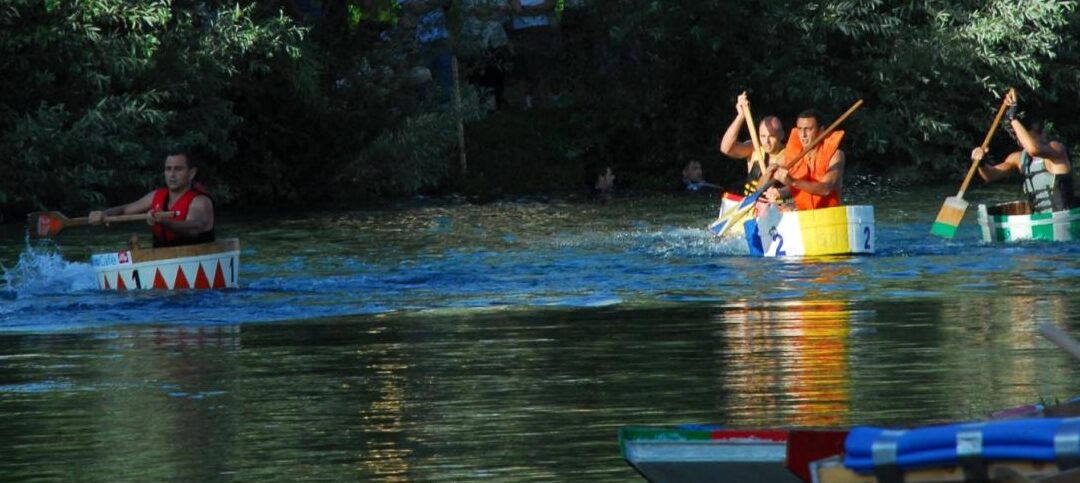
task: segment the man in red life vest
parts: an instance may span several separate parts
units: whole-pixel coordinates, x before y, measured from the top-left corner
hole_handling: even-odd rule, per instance
[[[844,152],[838,148],[845,132],[837,130],[833,132],[804,157],[799,163],[792,167],[790,171],[782,168],[774,170],[773,178],[788,187],[793,197],[798,210],[809,210],[839,206],[845,162]],[[811,109],[798,114],[795,128],[784,151],[789,161],[800,153],[805,145],[809,145],[824,130],[821,126],[822,116],[818,111]]]
[[[166,156],[164,174],[166,187],[152,191],[134,202],[89,213],[89,221],[92,225],[101,223],[104,217],[125,214],[147,213],[147,224],[152,227],[154,248],[196,244],[214,241],[214,208],[211,196],[199,183],[193,182],[198,169],[186,152],[179,151]],[[153,212],[172,211],[177,213],[174,217],[159,221],[152,216]]]

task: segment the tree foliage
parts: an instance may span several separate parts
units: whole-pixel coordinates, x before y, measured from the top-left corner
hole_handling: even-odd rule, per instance
[[[223,202],[254,204],[330,202],[455,188],[487,193],[544,190],[574,185],[587,162],[613,163],[621,184],[658,185],[654,180],[672,176],[688,158],[703,158],[715,178],[738,179],[739,163],[719,162],[716,139],[734,114],[734,96],[749,88],[756,115],[777,114],[790,126],[796,112],[814,106],[833,118],[859,97],[867,106],[845,126],[851,169],[916,181],[962,170],[968,149],[979,142],[1006,87],[1018,87],[1025,111],[1055,120],[1056,138],[1077,141],[1080,129],[1070,121],[1080,98],[1080,21],[1075,0],[906,0],[772,0],[599,0],[568,2],[560,10],[559,106],[536,110],[506,109],[492,113],[479,108],[483,95],[465,84],[463,108],[420,95],[406,74],[418,64],[415,41],[395,24],[400,11],[393,0],[253,1],[199,0],[7,0],[0,17],[0,164],[8,175],[0,179],[0,213],[14,216],[36,208],[81,209],[126,201],[158,183],[165,147],[184,144],[206,162],[200,174]],[[465,121],[470,170],[462,179],[457,171],[459,115]],[[458,35],[463,15],[451,7],[451,31]],[[453,47],[465,58],[476,52],[464,40]],[[1010,141],[1002,136],[993,149],[1008,150]]]

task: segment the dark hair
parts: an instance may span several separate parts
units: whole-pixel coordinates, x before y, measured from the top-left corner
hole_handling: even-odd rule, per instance
[[[815,119],[818,125],[821,125],[823,121],[823,116],[819,110],[811,108],[803,111],[798,114],[796,118],[811,118]]]
[[[192,155],[190,150],[180,146],[174,146],[166,150],[166,157],[179,156],[184,156],[187,162],[188,169],[194,169],[199,167],[196,157]]]

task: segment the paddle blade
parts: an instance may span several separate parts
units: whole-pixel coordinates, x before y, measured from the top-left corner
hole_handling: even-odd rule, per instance
[[[715,235],[718,237],[722,237],[730,230],[739,223],[743,222],[748,215],[754,211],[754,205],[751,205],[735,213],[732,217],[728,219],[724,226],[720,227],[720,231]]]
[[[931,234],[937,236],[950,239],[953,238],[969,204],[961,198],[953,196],[947,198],[940,211],[937,218],[932,227]]]
[[[67,218],[63,214],[53,211],[48,212],[36,212],[28,214],[28,223],[29,233],[31,238],[43,238],[56,236],[66,225]]]

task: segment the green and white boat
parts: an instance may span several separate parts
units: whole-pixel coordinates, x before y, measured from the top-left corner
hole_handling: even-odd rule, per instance
[[[988,206],[979,204],[977,216],[984,242],[1012,242],[1030,240],[1055,241],[1067,241],[1080,240],[1080,208],[1074,208],[1070,210],[1047,213],[1032,213],[1029,204],[1025,201],[1016,201]]]

